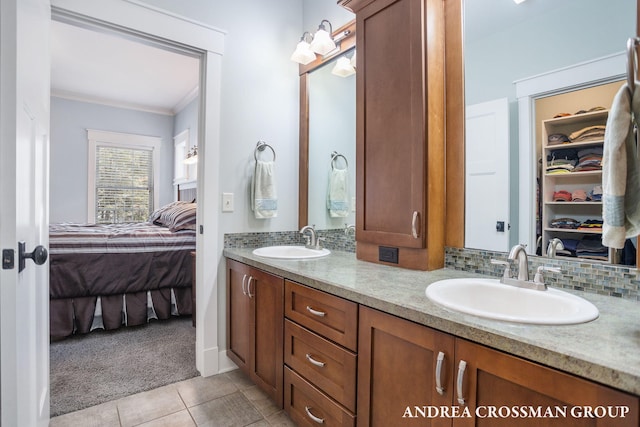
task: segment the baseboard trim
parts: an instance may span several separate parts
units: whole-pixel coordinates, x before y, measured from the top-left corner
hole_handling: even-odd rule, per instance
[[[238,367],[227,355],[227,351],[229,350],[224,350],[219,352],[219,373],[221,373],[228,372],[239,368]]]
[[[200,373],[203,377],[207,377],[219,373],[219,352],[218,347],[212,347],[203,351],[203,358],[202,369]]]

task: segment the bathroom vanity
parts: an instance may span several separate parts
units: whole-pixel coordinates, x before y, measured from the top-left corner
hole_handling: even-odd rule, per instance
[[[640,346],[638,342],[637,302],[589,294],[579,294],[599,307],[600,317],[588,323],[561,326],[531,325],[491,320],[447,310],[431,302],[425,295],[425,287],[438,280],[479,276],[468,272],[444,269],[427,272],[401,269],[359,261],[354,254],[334,251],[331,255],[315,260],[278,260],[255,256],[250,249],[224,249],[228,264],[229,354],[277,404],[281,404],[298,425],[399,425],[424,425],[426,408],[448,408],[448,414],[441,413],[429,419],[433,425],[513,425],[514,416],[492,418],[486,411],[493,407],[531,411],[530,407],[566,411],[554,419],[535,417],[517,418],[518,425],[556,425],[637,426],[640,419]],[[617,418],[583,416],[593,408],[629,408],[617,412]],[[252,352],[245,350],[234,335],[238,329],[246,331]],[[234,294],[254,301],[255,309],[239,306],[234,309]],[[268,291],[261,291],[263,274],[269,277]],[[247,324],[239,312],[255,313]],[[255,311],[265,310],[264,317]],[[245,275],[258,278],[250,281]]]

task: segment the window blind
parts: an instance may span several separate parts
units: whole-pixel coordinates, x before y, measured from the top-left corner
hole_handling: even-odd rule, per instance
[[[103,145],[96,145],[96,188],[95,199],[96,203],[95,216],[96,223],[143,222],[147,220],[154,205],[153,194],[153,151],[149,149],[115,147]]]

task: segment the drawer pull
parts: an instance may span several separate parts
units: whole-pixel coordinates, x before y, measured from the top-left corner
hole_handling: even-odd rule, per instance
[[[305,409],[307,416],[315,422],[319,424],[323,424],[324,423],[324,419],[318,417],[312,414],[310,410],[312,408],[308,406],[305,406]]]
[[[442,367],[445,355],[443,352],[439,352],[437,358],[436,370],[435,374],[436,384],[436,390],[439,395],[444,395],[445,390],[441,383]]]
[[[247,295],[247,293],[245,289],[247,276],[245,273],[242,280],[242,291],[244,295]]]
[[[465,405],[465,400],[463,394],[463,387],[464,375],[466,367],[466,361],[460,360],[457,376],[457,400],[460,405]]]
[[[324,312],[315,310],[309,306],[306,306],[306,310],[310,312],[312,314],[319,317],[323,317],[327,314]]]
[[[308,353],[306,355],[306,359],[312,364],[319,367],[324,367],[326,364],[327,363],[321,362],[315,359]]]

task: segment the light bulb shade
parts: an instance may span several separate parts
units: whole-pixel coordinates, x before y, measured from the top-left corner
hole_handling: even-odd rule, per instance
[[[324,55],[336,49],[336,45],[331,36],[325,29],[319,29],[315,34],[310,46],[311,50],[316,53],[320,55]]]
[[[347,57],[343,56],[337,59],[336,64],[332,70],[332,74],[337,75],[342,77],[346,77],[352,75],[356,72],[350,61]]]
[[[356,52],[355,49],[352,57],[350,61],[351,66],[355,69],[357,67],[356,56]]]
[[[291,60],[298,63],[304,65],[308,64],[316,59],[315,53],[310,49],[310,44],[303,40],[298,43],[296,48],[294,52],[291,57]]]

